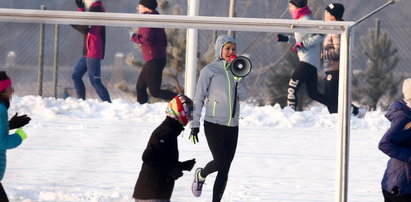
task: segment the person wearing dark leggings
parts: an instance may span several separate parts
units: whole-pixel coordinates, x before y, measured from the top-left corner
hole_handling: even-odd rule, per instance
[[[205,135],[211,152],[214,159],[208,163],[201,171],[200,175],[205,178],[210,174],[218,171],[214,184],[213,190],[215,190],[213,193],[213,201],[220,201],[223,195],[227,181],[231,163],[234,157],[236,151],[238,136],[238,126],[232,127],[216,124],[205,121],[204,126]]]
[[[235,55],[237,46],[234,38],[228,35],[220,35],[215,42],[215,61],[202,68],[197,83],[196,94],[194,100],[193,120],[191,126],[190,138],[194,143],[198,143],[198,134],[200,130],[200,119],[202,115],[202,109],[205,108],[204,119],[204,131],[213,159],[203,168],[200,167],[196,169],[192,186],[193,196],[200,197],[202,192],[202,188],[207,176],[213,173],[218,172],[214,184],[212,202],[221,202],[227,182],[230,166],[234,158],[236,150],[239,131],[240,101],[246,100],[248,93],[246,83],[241,79],[234,76],[227,66],[230,64],[230,56]]]
[[[320,34],[301,33],[297,32],[293,36],[289,36],[281,34],[277,34],[277,41],[291,43],[292,45],[292,51],[296,52],[300,61],[291,78],[288,83],[287,106],[296,109],[297,103],[297,93],[300,86],[304,83],[306,83],[307,91],[310,98],[319,102],[327,106],[327,98],[317,90],[317,84],[318,80],[317,69],[320,65],[320,45],[324,38],[324,35]],[[289,0],[289,11],[291,14],[293,19],[298,20],[314,20],[312,13],[307,4],[307,0]]]
[[[290,79],[287,98],[288,102],[288,106],[295,108],[297,101],[297,94],[298,90],[303,83],[307,84],[306,85],[308,96],[312,99],[317,101],[324,105],[328,106],[328,101],[327,97],[323,94],[319,93],[317,89],[318,80],[317,69],[309,63],[304,62],[300,62],[299,65],[292,75],[291,79]]]
[[[169,90],[161,90],[162,77],[162,73],[166,63],[166,58],[161,59],[153,59],[145,63],[143,68],[140,74],[136,85],[137,97],[137,101],[142,104],[148,102],[148,98],[147,89],[148,88],[150,92],[153,97],[161,98],[165,100],[170,100],[177,95],[177,94]]]
[[[168,101],[174,98],[178,94],[169,90],[162,90],[161,87],[163,70],[166,64],[166,57],[167,37],[164,28],[139,27],[137,34],[132,31],[129,32],[131,41],[132,41],[140,45],[143,57],[145,63],[137,81],[136,85],[137,101],[141,104],[147,103],[148,99],[147,88],[148,88],[152,96]],[[140,0],[136,10],[140,14],[160,14],[156,10],[158,5],[156,0]]]
[[[338,88],[339,83],[340,49],[340,34],[327,34],[323,42],[323,47],[321,51],[321,56],[325,73],[325,94],[328,98],[328,102],[327,106],[329,113],[338,113]],[[342,17],[345,9],[343,5],[338,3],[331,3],[325,8],[324,15],[324,21],[343,21]],[[351,104],[352,108],[352,114],[357,117],[362,118],[365,116],[366,110],[365,108],[361,108]]]

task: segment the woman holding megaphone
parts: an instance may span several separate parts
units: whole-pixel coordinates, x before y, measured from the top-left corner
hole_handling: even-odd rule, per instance
[[[215,42],[215,61],[205,66],[200,72],[199,78],[197,82],[196,94],[194,100],[194,110],[190,136],[194,143],[198,142],[198,136],[200,125],[200,119],[203,106],[206,108],[204,119],[204,130],[207,141],[212,154],[213,158],[204,168],[197,168],[192,186],[192,193],[198,198],[201,194],[203,185],[207,176],[212,173],[218,172],[214,183],[213,192],[213,202],[217,202],[221,201],[225,188],[231,163],[234,157],[236,149],[238,136],[239,112],[239,101],[246,99],[248,93],[245,83],[242,79],[251,69],[251,64],[248,59],[244,60],[240,59],[236,60],[238,64],[234,67],[233,55],[235,55],[236,49],[236,42],[231,36],[225,35],[220,35]],[[232,68],[239,70],[239,75],[233,73]]]

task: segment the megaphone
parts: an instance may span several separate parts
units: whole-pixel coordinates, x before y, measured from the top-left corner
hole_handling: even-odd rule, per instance
[[[240,77],[244,77],[248,75],[250,72],[252,68],[252,64],[250,60],[246,57],[242,56],[238,56],[234,54],[232,54],[229,58],[230,65],[229,66],[230,69],[234,76]]]

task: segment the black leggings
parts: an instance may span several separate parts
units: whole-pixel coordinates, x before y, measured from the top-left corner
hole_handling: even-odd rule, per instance
[[[384,202],[410,202],[411,200],[411,194],[403,195],[399,195],[393,194],[387,191],[383,190],[382,190],[384,198]]]
[[[202,177],[206,177],[210,174],[217,171],[218,173],[215,180],[213,190],[213,202],[220,202],[224,192],[228,177],[229,170],[236,151],[238,136],[238,126],[234,127],[230,127],[212,123],[204,121],[204,128],[207,141],[213,157],[213,160],[208,163],[200,173]]]
[[[9,201],[6,193],[2,185],[2,183],[0,183],[0,201],[3,202],[7,202]]]
[[[177,94],[169,90],[161,90],[162,77],[162,73],[166,63],[166,59],[165,58],[161,59],[153,59],[145,63],[137,81],[136,86],[137,97],[137,101],[141,104],[147,103],[148,101],[147,87],[149,88],[150,94],[154,97],[160,98],[168,101],[174,98]]]
[[[325,105],[328,106],[328,102],[327,97],[323,94],[319,93],[317,87],[318,83],[318,79],[317,70],[315,67],[308,63],[300,62],[297,68],[293,73],[289,83],[287,99],[287,106],[292,107],[290,108],[296,109],[297,103],[297,92],[301,85],[305,82],[307,90],[308,96],[312,99]]]

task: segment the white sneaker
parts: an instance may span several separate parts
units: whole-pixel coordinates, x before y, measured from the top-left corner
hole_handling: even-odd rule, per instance
[[[361,119],[364,118],[367,111],[365,108],[359,107],[358,109],[358,113],[355,115],[354,116]]]
[[[200,197],[202,192],[202,187],[205,181],[206,180],[200,180],[199,177],[201,170],[204,170],[201,168],[197,168],[195,172],[194,180],[192,186],[192,192],[195,197]]]

